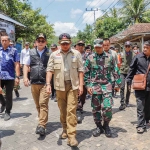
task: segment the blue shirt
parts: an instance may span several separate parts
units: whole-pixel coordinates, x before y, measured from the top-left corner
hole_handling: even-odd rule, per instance
[[[1,48],[0,46],[0,60],[1,66],[0,64],[1,68],[0,68],[1,70],[1,74],[0,79],[5,80],[14,80],[15,78],[15,62],[19,62],[19,56],[17,52],[17,49],[13,47],[8,47],[5,51],[2,46]]]

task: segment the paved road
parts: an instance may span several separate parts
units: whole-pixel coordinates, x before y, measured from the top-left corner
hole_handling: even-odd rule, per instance
[[[1,134],[2,146],[1,150],[150,150],[150,133],[149,128],[147,132],[142,135],[138,135],[136,132],[136,123],[137,123],[135,99],[132,94],[131,101],[132,107],[127,108],[125,111],[118,111],[119,103],[119,99],[115,99],[115,103],[113,109],[113,114],[114,112],[113,118],[111,122],[111,127],[113,134],[113,138],[106,138],[104,134],[96,138],[92,136],[92,131],[95,126],[93,120],[92,114],[91,113],[90,100],[87,100],[84,109],[84,118],[83,123],[77,126],[77,138],[79,142],[78,148],[72,148],[66,145],[66,140],[60,140],[59,135],[62,131],[61,125],[59,121],[59,110],[56,102],[50,100],[49,107],[49,121],[47,125],[47,137],[41,138],[35,134],[35,130],[38,122],[36,109],[31,95],[30,88],[26,88],[22,84],[20,92],[21,95],[19,99],[14,98],[12,113],[12,119],[6,122],[3,119],[3,114],[0,114],[0,130]]]

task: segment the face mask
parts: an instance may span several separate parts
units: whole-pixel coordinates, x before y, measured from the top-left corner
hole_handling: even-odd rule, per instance
[[[135,54],[136,52],[137,54],[138,50],[133,50]]]

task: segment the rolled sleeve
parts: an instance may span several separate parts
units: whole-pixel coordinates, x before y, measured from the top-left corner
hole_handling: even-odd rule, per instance
[[[79,52],[78,57],[78,62],[77,60],[78,66],[78,72],[84,72],[83,62],[81,54]]]
[[[54,59],[53,52],[50,56],[47,66],[47,72],[54,72]]]

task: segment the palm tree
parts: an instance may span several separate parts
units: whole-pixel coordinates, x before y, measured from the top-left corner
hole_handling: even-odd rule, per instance
[[[121,17],[130,24],[133,23],[131,24],[138,23],[146,23],[150,22],[150,0],[122,0],[123,8],[122,7],[121,12],[123,17]]]

